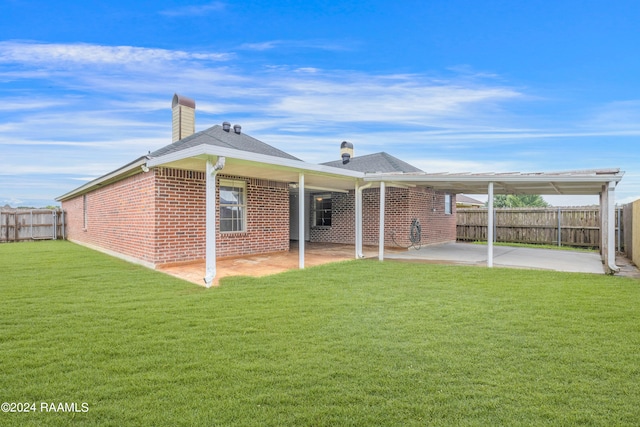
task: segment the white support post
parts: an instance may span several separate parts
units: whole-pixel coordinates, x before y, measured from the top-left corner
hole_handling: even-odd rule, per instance
[[[385,182],[381,180],[380,187],[380,202],[379,225],[379,253],[378,257],[381,262],[384,258],[384,251],[385,237],[384,233],[385,227],[385,195],[386,189]]]
[[[299,203],[299,217],[298,222],[299,232],[299,268],[304,270],[305,258],[305,214],[305,193],[304,189],[305,185],[305,178],[303,173],[299,173],[299,188],[298,186],[299,193],[298,201]]]
[[[620,269],[615,262],[615,190],[616,182],[609,182],[606,186],[605,191],[606,197],[605,195],[606,204],[604,208],[606,215],[603,211],[603,217],[605,220],[603,226],[603,236],[602,241],[605,246],[603,253],[605,262],[605,272],[608,274],[614,274],[620,271]]]
[[[363,247],[363,191],[368,188],[372,186],[372,183],[368,183],[364,185],[360,185],[360,183],[356,182],[355,190],[356,208],[356,258],[364,258]]]
[[[488,217],[487,236],[487,267],[493,267],[493,251],[494,229],[494,183],[490,182],[488,186],[488,208],[487,213]]]
[[[216,174],[217,176],[213,161],[210,157],[206,162],[206,206],[205,210],[206,217],[205,224],[206,228],[205,255],[205,274],[204,281],[207,288],[211,287],[213,281],[216,275]]]
[[[355,258],[358,259],[362,257],[362,196],[362,192],[360,188],[359,182],[356,182],[355,187]]]

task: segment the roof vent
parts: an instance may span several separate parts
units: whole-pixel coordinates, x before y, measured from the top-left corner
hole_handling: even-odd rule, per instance
[[[225,122],[222,123],[222,128],[225,132],[229,132],[230,130],[231,125],[230,123],[225,121]]]
[[[342,157],[343,164],[345,164],[349,163],[350,159],[350,158],[354,156],[354,151],[353,144],[347,141],[343,141],[340,146],[341,157]]]
[[[237,134],[241,134],[241,125],[239,125],[237,124],[233,126],[234,132]]]

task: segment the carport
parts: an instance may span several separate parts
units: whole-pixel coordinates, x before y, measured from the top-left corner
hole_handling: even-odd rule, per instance
[[[355,258],[363,257],[363,191],[368,188],[380,187],[380,204],[378,258],[384,260],[385,230],[384,216],[386,187],[413,187],[420,186],[451,193],[489,194],[489,209],[493,210],[493,194],[533,194],[600,195],[600,205],[602,238],[601,253],[607,273],[613,274],[619,270],[615,263],[615,236],[614,229],[615,187],[625,173],[617,169],[606,169],[548,173],[491,173],[483,174],[461,173],[366,173],[307,163],[300,160],[285,158],[202,143],[194,146],[185,146],[152,159],[144,157],[129,165],[127,171],[161,166],[205,172],[206,182],[206,246],[204,282],[210,287],[216,275],[216,194],[215,185],[216,175],[221,171],[232,176],[246,176],[289,183],[291,189],[297,189],[299,205],[298,210],[299,236],[305,236],[304,223],[306,212],[304,203],[306,191],[318,190],[336,192],[355,191]],[[486,265],[492,268],[494,261],[493,232],[493,216],[489,215],[488,239]],[[305,268],[305,241],[301,238],[298,250],[298,268]]]
[[[624,173],[617,169],[600,169],[592,170],[540,173],[495,173],[477,174],[467,173],[450,174],[446,173],[386,174],[366,174],[363,182],[380,185],[380,228],[379,259],[384,260],[384,220],[385,186],[425,186],[451,193],[488,194],[488,211],[493,212],[493,199],[495,194],[577,195],[600,195],[601,245],[601,257],[607,274],[613,274],[619,271],[615,261],[615,190],[617,183],[621,180]],[[488,242],[486,250],[486,265],[491,268],[494,264],[493,225],[493,215],[488,215]]]

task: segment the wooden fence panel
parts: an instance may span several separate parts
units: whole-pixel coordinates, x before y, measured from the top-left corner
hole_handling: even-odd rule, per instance
[[[632,223],[632,235],[631,246],[633,247],[631,260],[638,266],[640,263],[640,200],[635,200],[637,201],[633,202],[632,217],[631,221]]]
[[[572,208],[500,208],[495,210],[494,229],[495,241],[500,242],[573,246],[584,247],[600,247],[600,214],[597,208]],[[487,241],[487,209],[457,209],[457,240],[466,241]],[[617,211],[616,222],[619,218],[621,211]]]
[[[13,242],[31,240],[53,239],[64,238],[64,214],[61,210],[38,209],[2,209],[0,212],[0,242]]]

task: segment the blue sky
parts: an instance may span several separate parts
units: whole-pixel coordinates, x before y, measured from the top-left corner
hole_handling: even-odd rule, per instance
[[[640,199],[640,2],[633,0],[541,0],[301,1],[284,0],[206,1],[39,1],[5,0],[0,3],[0,206],[42,206],[56,204],[54,198],[171,142],[171,100],[174,92],[196,99],[196,131],[227,121],[240,124],[245,132],[311,163],[338,160],[341,140],[353,142],[356,155],[385,151],[429,172],[534,172],[618,167],[626,173],[615,194],[619,203]],[[597,203],[597,197],[544,197],[554,205]]]

